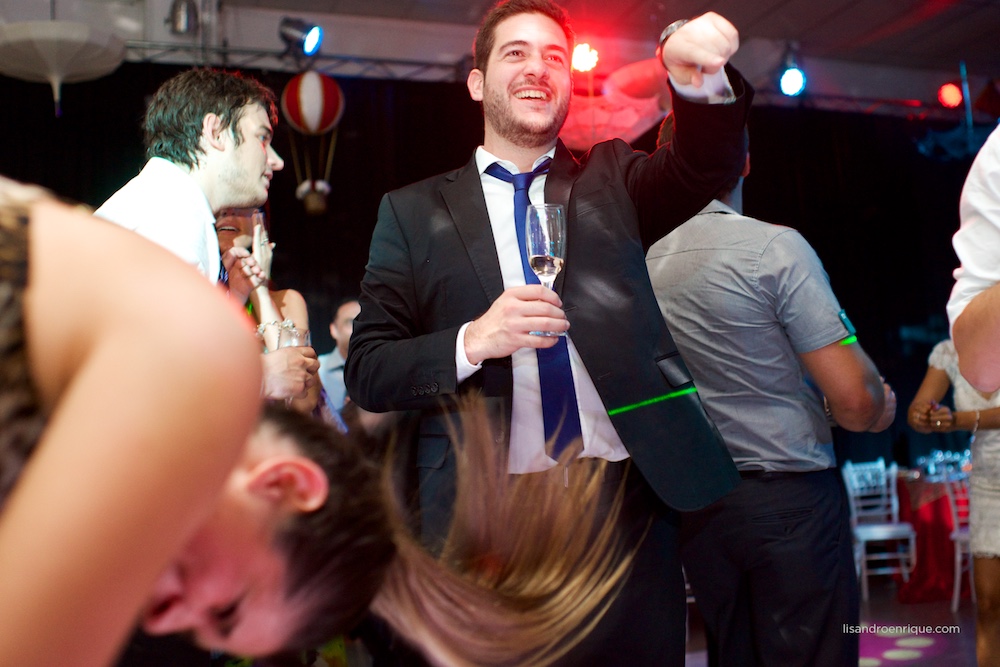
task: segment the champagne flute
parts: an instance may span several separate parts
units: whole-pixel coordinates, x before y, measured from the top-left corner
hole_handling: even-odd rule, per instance
[[[525,242],[528,264],[543,286],[553,290],[554,282],[565,262],[565,240],[566,220],[564,207],[560,204],[529,204],[527,209]],[[549,336],[566,336],[565,332],[530,332],[534,335]]]
[[[290,327],[282,326],[279,332],[278,343],[278,348],[305,346],[306,347],[311,346],[311,339],[309,330],[304,328]],[[285,405],[290,407],[292,403],[292,398],[285,398]]]

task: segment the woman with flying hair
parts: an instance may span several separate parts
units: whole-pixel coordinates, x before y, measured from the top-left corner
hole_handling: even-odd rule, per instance
[[[314,647],[350,628],[370,609],[436,665],[549,664],[580,640],[606,609],[628,565],[612,529],[618,501],[600,497],[599,470],[584,462],[558,469],[554,476],[509,477],[480,412],[462,427],[457,512],[445,549],[434,558],[410,537],[390,483],[349,439],[305,415],[269,405],[258,420],[260,371],[254,337],[234,307],[191,268],[142,238],[54,201],[38,190],[0,179],[0,625],[0,664],[27,667],[66,663],[82,667],[109,665],[138,619],[148,633],[183,633],[201,646],[237,655],[268,656]]]

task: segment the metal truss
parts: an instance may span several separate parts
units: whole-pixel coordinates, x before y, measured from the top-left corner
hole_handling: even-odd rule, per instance
[[[182,64],[240,69],[245,68],[298,72],[310,69],[334,76],[447,82],[464,81],[468,70],[467,58],[455,63],[444,63],[319,54],[311,58],[297,58],[287,51],[190,44],[162,42],[126,41],[127,60],[134,62]]]

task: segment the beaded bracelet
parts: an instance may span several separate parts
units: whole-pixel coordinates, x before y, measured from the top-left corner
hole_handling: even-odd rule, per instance
[[[273,321],[259,324],[257,328],[257,333],[259,336],[263,336],[267,327],[272,326],[277,326],[283,329],[290,329],[295,327],[294,323],[290,318],[283,321]]]

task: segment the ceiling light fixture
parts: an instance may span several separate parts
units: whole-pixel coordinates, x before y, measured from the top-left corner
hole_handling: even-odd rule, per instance
[[[297,57],[312,57],[319,51],[323,38],[323,30],[319,25],[300,19],[287,17],[282,19],[279,28],[280,37],[287,45],[287,53],[292,53]]]
[[[790,43],[786,52],[779,78],[779,88],[784,95],[791,97],[797,96],[804,92],[807,80],[804,71],[799,67],[795,55],[797,48],[797,43]]]
[[[170,28],[171,33],[178,35],[192,35],[197,33],[199,28],[199,15],[195,0],[173,0],[170,10],[170,13],[165,22]]]

